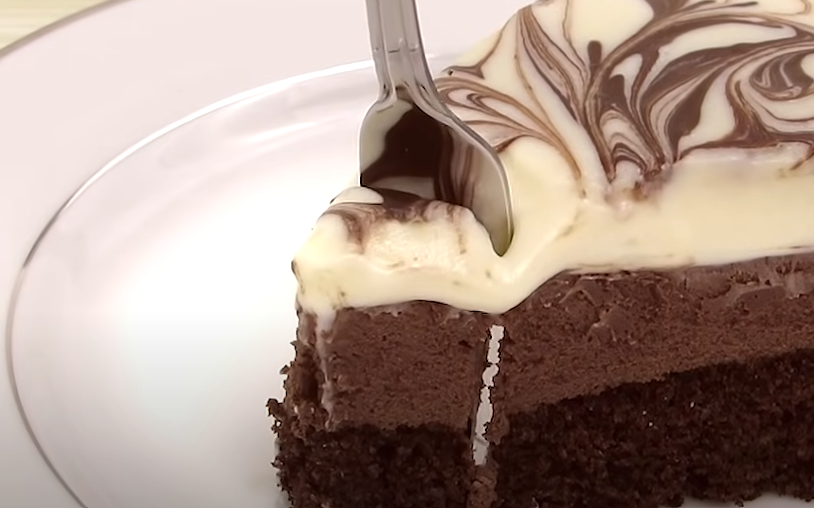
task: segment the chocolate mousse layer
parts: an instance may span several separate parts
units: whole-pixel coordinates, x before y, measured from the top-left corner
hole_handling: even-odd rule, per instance
[[[696,267],[660,272],[642,271],[592,275],[561,274],[542,286],[522,304],[499,318],[505,330],[500,350],[500,371],[491,397],[503,416],[531,410],[539,405],[602,391],[626,383],[658,380],[669,374],[727,362],[742,362],[814,347],[814,253],[789,256],[763,258],[724,266]]]

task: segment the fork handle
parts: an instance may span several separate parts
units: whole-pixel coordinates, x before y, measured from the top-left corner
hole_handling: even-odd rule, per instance
[[[433,102],[437,95],[429,68],[425,57],[415,0],[366,0],[372,55],[380,86],[380,98],[388,98],[394,96],[400,87],[406,87],[413,94]]]

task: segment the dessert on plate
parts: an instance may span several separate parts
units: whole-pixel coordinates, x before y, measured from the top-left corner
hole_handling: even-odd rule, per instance
[[[500,153],[513,191],[515,234],[507,253],[496,254],[484,229],[468,209],[386,187],[386,177],[342,192],[326,209],[292,263],[298,281],[296,357],[286,369],[285,400],[268,402],[280,450],[274,462],[294,508],[560,508],[650,508],[680,505],[687,497],[738,503],[769,493],[814,499],[814,69],[814,7],[806,0],[543,0],[525,8],[436,80],[448,106]],[[399,163],[425,167],[441,160],[444,148],[426,140],[392,140],[378,163],[388,165],[388,154],[407,154]]]

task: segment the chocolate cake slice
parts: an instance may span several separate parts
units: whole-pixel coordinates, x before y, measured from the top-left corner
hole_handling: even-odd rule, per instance
[[[331,203],[294,259],[300,322],[282,402],[268,401],[280,450],[273,462],[294,508],[651,508],[680,505],[687,498],[740,503],[770,492],[811,501],[814,497],[814,4],[807,0],[542,0],[519,11],[505,26],[437,79],[447,105],[497,150],[507,170],[513,195],[516,231],[507,253],[496,254],[486,231],[469,210],[438,200],[433,185],[413,185],[417,195],[397,190],[406,178],[431,178],[452,153],[430,129],[425,140],[389,136],[375,167]],[[408,111],[400,122],[422,122],[421,115]]]

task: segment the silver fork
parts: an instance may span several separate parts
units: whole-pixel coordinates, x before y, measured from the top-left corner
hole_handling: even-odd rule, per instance
[[[512,205],[508,180],[500,158],[487,142],[455,116],[443,102],[434,84],[424,52],[415,0],[366,0],[372,55],[380,87],[379,97],[367,113],[362,124],[360,136],[360,181],[362,185],[405,191],[469,208],[489,233],[494,249],[501,255],[507,251],[513,235]]]

